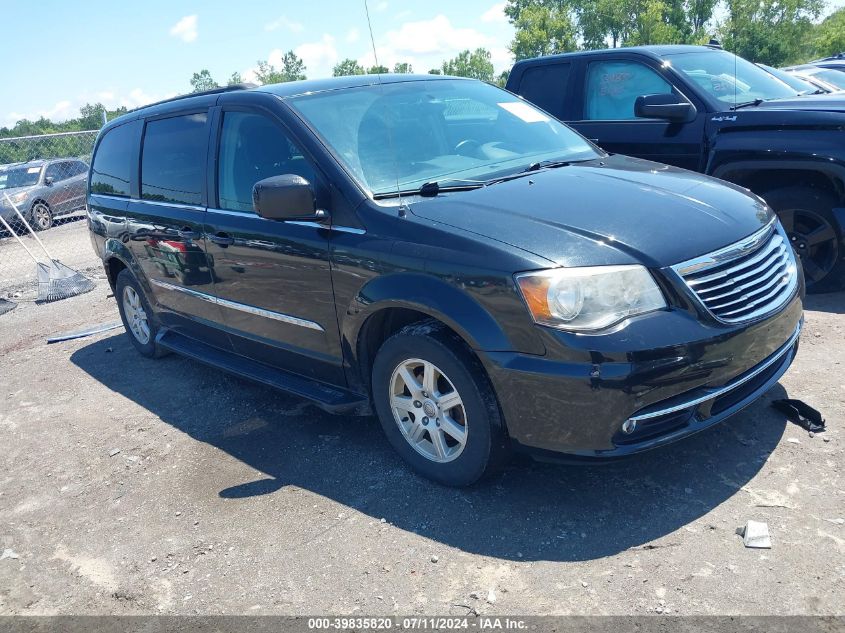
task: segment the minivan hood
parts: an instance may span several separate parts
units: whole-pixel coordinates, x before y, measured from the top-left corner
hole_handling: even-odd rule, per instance
[[[672,265],[721,248],[753,233],[771,220],[772,213],[762,200],[740,188],[696,173],[652,162],[621,156],[610,157],[539,171],[520,178],[473,190],[417,200],[407,205],[416,216],[478,234],[525,250],[562,266],[605,265],[640,263],[652,267]]]

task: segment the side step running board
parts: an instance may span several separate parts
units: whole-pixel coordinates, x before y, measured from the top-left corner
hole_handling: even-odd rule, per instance
[[[309,400],[321,408],[332,413],[354,412],[369,413],[369,404],[367,399],[351,392],[249,359],[214,347],[164,328],[157,337],[157,343],[166,349],[222,370],[281,390]]]

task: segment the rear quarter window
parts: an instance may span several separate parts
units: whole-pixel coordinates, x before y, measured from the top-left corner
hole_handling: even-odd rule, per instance
[[[205,178],[208,133],[206,113],[198,113],[148,121],[145,130],[142,153],[141,176],[141,198],[146,200],[193,205],[202,205],[203,185]]]
[[[571,64],[547,64],[530,67],[523,74],[519,87],[518,94],[561,120],[564,116],[564,104],[569,80]]]
[[[92,163],[90,193],[128,197],[130,193],[130,177],[132,166],[133,153],[137,151],[138,126],[137,121],[116,127],[106,132],[100,141]]]

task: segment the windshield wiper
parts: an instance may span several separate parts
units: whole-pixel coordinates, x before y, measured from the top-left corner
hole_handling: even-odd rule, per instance
[[[529,164],[525,169],[518,172],[486,181],[486,185],[490,185],[508,181],[523,177],[541,169],[548,168],[554,168],[568,166],[576,162],[583,162],[581,161],[559,160],[545,160]]]
[[[747,107],[755,107],[761,105],[765,100],[759,98],[754,100],[747,102],[736,104],[730,110],[736,110]]]

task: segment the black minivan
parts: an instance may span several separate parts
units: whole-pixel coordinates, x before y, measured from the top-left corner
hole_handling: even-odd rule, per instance
[[[255,88],[236,86],[155,104],[112,121],[102,130],[95,147],[87,200],[93,245],[102,258],[131,341],[145,357],[172,351],[304,397],[332,412],[377,415],[390,443],[417,472],[447,485],[468,485],[499,464],[513,448],[548,457],[585,460],[623,456],[669,443],[719,422],[756,400],[787,370],[796,352],[802,320],[803,276],[783,229],[763,200],[741,188],[681,169],[607,153],[518,97],[480,81],[395,74],[294,82]]]

